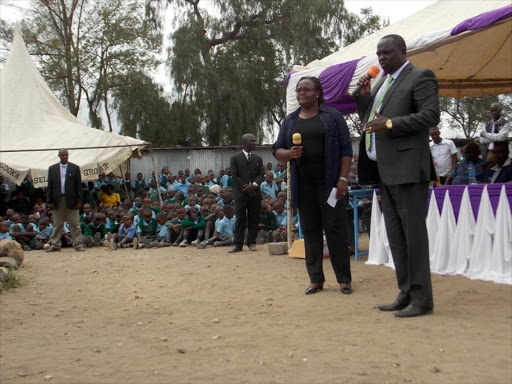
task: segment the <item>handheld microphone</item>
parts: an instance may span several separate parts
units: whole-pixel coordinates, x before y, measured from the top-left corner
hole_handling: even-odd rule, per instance
[[[302,144],[302,140],[301,135],[300,133],[294,133],[292,136],[292,141],[294,145],[300,145]],[[300,157],[296,159],[296,163],[298,167],[299,166],[301,165],[301,159]]]
[[[368,80],[370,80],[376,77],[380,71],[380,69],[376,66],[371,66],[369,70],[367,71],[366,78]],[[353,97],[357,96],[361,90],[361,89],[365,87],[365,84],[359,84],[355,89],[350,95]]]

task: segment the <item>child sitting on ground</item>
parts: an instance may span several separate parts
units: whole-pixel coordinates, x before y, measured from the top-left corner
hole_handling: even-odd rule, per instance
[[[45,244],[49,245],[49,241],[53,230],[53,228],[48,217],[42,217],[39,222],[39,231],[36,235],[35,240],[35,250],[39,250],[43,248]]]
[[[112,249],[133,247],[134,250],[138,248],[137,230],[133,222],[133,215],[129,213],[122,215],[122,223],[119,227],[118,232],[113,235],[110,241],[105,241],[104,245]]]
[[[157,230],[156,239],[151,243],[153,247],[161,247],[170,245],[170,232],[165,224],[166,224],[167,220],[165,213],[162,212],[158,213],[156,218],[158,225]]]
[[[2,220],[4,221],[0,221],[0,241],[5,239],[8,240],[14,240],[11,236],[9,232],[9,226],[6,220]]]
[[[280,199],[274,202],[274,215],[275,215],[278,227],[273,233],[274,241],[276,242],[287,241],[287,215],[283,203]]]
[[[182,227],[184,228],[183,237],[183,241],[178,245],[181,247],[186,247],[190,244],[195,245],[199,244],[201,242],[206,224],[203,216],[200,215],[198,209],[193,207],[189,212],[189,217],[182,222]]]
[[[16,240],[22,247],[23,251],[30,251],[35,248],[35,243],[34,239],[36,235],[36,232],[33,227],[30,223],[27,215],[21,216],[17,213],[12,216],[13,218],[13,224],[9,227],[10,236]]]
[[[218,206],[218,209],[222,209],[224,217],[216,222],[216,229],[212,238],[198,245],[198,249],[203,249],[208,245],[213,244],[215,247],[231,245],[233,244],[234,236],[234,231],[236,220],[234,216],[234,209],[231,205],[227,205],[222,208]]]
[[[157,228],[158,224],[156,220],[153,216],[154,212],[149,208],[144,208],[142,211],[143,219],[138,222],[137,226],[137,230],[138,248],[151,248],[151,240],[155,239],[157,234]]]
[[[273,212],[269,210],[266,202],[262,200],[261,205],[259,227],[260,231],[258,237],[261,238],[264,243],[269,241],[269,243],[273,241],[273,231],[277,230],[278,227],[276,217]]]
[[[89,247],[93,246],[97,247],[101,245],[102,240],[106,234],[106,227],[104,221],[106,217],[104,213],[95,213],[92,222],[87,225],[84,234],[84,243]]]
[[[183,238],[183,229],[182,225],[183,221],[186,217],[186,213],[184,208],[181,207],[176,209],[176,217],[167,222],[166,225],[171,233],[170,238],[170,242],[175,246],[179,246],[179,245]]]

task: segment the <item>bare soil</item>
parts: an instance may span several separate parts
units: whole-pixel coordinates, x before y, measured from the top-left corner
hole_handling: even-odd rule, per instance
[[[227,254],[228,248],[194,249],[166,248],[136,251],[95,248],[79,254],[68,248],[59,253],[26,252],[24,265],[17,273],[26,280],[26,285],[0,294],[0,383],[382,383],[512,383],[512,287],[488,282],[470,280],[464,277],[433,275],[435,307],[433,315],[410,319],[395,319],[392,314],[379,312],[375,306],[393,301],[397,293],[394,271],[388,267],[366,266],[363,261],[352,262],[354,294],[342,296],[328,260],[324,264],[327,281],[323,292],[308,297],[302,293],[309,283],[303,261],[282,256],[269,256],[266,246],[260,245],[257,252]]]

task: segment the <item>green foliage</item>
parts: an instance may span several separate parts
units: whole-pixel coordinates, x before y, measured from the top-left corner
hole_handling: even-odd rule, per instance
[[[8,290],[12,288],[18,288],[23,286],[27,284],[28,283],[27,279],[22,276],[18,275],[20,274],[14,270],[15,269],[9,268],[9,273],[6,279],[3,283],[3,290],[7,291]]]
[[[196,127],[199,120],[204,144],[221,145],[238,143],[243,133],[253,133],[261,141],[285,115],[285,92],[284,81],[293,64],[305,64],[315,59],[328,55],[345,43],[381,27],[381,20],[367,8],[362,19],[347,12],[342,1],[333,0],[217,0],[208,2],[197,0],[148,0],[148,13],[156,20],[162,20],[157,13],[169,5],[175,14],[175,28],[172,34],[167,63],[173,80],[180,109],[186,106],[195,113],[180,113],[179,124]]]
[[[451,128],[462,130],[466,138],[471,138],[478,134],[483,124],[491,120],[489,109],[491,104],[497,102],[502,105],[502,116],[510,116],[512,112],[512,108],[510,102],[512,95],[503,95],[501,96],[487,95],[480,98],[466,97],[459,99],[448,97],[440,97],[439,99],[441,112],[445,113],[448,118],[448,123]]]

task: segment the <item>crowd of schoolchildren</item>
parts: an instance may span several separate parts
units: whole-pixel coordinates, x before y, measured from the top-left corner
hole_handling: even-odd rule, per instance
[[[80,212],[80,221],[83,245],[89,247],[105,246],[113,249],[128,248],[132,249],[172,246],[186,247],[190,245],[203,249],[209,246],[219,247],[233,244],[234,228],[236,223],[233,195],[234,184],[229,168],[220,171],[217,175],[211,170],[204,174],[199,169],[180,171],[175,175],[170,174],[168,167],[164,167],[158,177],[158,183],[154,171],[150,180],[145,180],[141,172],[132,178],[130,172],[121,177],[111,174],[99,176],[98,180],[83,183],[83,203]],[[14,192],[0,175],[0,239],[17,240],[25,250],[50,248],[49,240],[53,230],[51,212],[46,209],[45,189],[35,189],[27,177]],[[286,216],[287,198],[286,169],[281,163],[275,167],[267,163],[265,179],[260,188],[262,196],[258,243],[286,241]],[[62,239],[62,247],[72,246],[73,242],[66,223]]]

